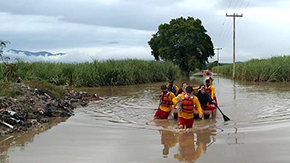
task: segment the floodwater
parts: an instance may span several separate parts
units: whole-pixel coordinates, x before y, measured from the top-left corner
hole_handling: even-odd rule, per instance
[[[284,163],[289,162],[290,158],[289,152],[290,148],[290,83],[254,83],[234,81],[230,79],[215,77],[214,84],[219,105],[224,114],[232,120],[225,122],[219,111],[216,119],[200,120],[195,120],[193,129],[187,130],[176,130],[177,121],[173,119],[152,121],[152,118],[158,106],[158,98],[161,85],[167,83],[158,83],[128,86],[89,88],[84,90],[89,92],[98,93],[103,99],[93,103],[87,107],[75,109],[75,116],[55,124],[42,132],[20,134],[0,138],[0,161],[4,163],[92,163],[100,162],[105,163],[159,163],[163,162],[170,163],[182,162],[219,163],[271,163],[275,162]],[[198,85],[205,81],[203,77],[194,77],[187,81],[191,85]],[[177,81],[178,87],[183,81]]]

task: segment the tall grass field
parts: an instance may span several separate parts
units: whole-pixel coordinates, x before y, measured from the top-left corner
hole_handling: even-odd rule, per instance
[[[238,79],[248,81],[259,81],[280,82],[290,82],[290,56],[278,56],[267,59],[253,59],[249,61],[237,64],[236,65],[236,79]],[[232,69],[232,65],[222,65],[224,66],[219,66],[219,72],[224,75],[231,76],[233,72]],[[212,69],[215,73],[217,71],[217,67],[215,67]]]
[[[133,59],[127,59],[125,60],[117,60],[97,61],[82,63],[57,63],[39,62],[29,63],[20,61],[20,62],[15,63],[13,70],[13,75],[9,75],[11,76],[9,80],[15,80],[19,76],[24,80],[39,79],[44,80],[57,85],[67,85],[79,87],[111,86],[120,85],[126,85],[165,81],[171,79],[177,79],[180,75],[180,71],[179,67],[174,65],[170,62],[165,62],[149,61]],[[5,75],[2,70],[0,73],[0,78],[3,79]],[[5,65],[0,64],[1,71]]]

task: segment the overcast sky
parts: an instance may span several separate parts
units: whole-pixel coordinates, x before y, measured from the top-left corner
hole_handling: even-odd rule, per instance
[[[159,25],[180,17],[188,17],[199,18],[202,22],[215,47],[223,49],[219,51],[219,62],[233,62],[233,17],[226,17],[226,13],[231,14],[243,14],[243,17],[236,18],[236,61],[245,61],[255,58],[269,58],[273,56],[289,55],[290,48],[288,38],[290,38],[290,20],[288,17],[290,14],[290,0],[233,0],[37,0],[0,0],[0,39],[10,41],[10,42],[4,50],[13,49],[30,51],[34,52],[41,51],[48,51],[54,53],[66,53],[66,55],[59,57],[26,58],[26,59],[56,61],[60,60],[65,62],[69,61],[76,62],[110,59],[123,59],[128,58],[147,59],[152,60],[151,50],[148,43],[154,33],[156,33]],[[211,61],[217,60],[217,55]]]

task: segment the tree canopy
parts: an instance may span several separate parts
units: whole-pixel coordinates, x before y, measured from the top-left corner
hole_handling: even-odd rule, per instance
[[[206,29],[204,28],[200,19],[195,19],[192,17],[185,18],[181,17],[176,19],[172,19],[169,24],[165,23],[160,25],[156,34],[153,34],[153,36],[148,43],[152,49],[151,53],[155,58],[158,62],[159,60],[170,61],[179,66],[182,71],[186,72],[187,76],[189,76],[189,72],[195,70],[196,68],[200,69],[204,67],[208,62],[208,58],[214,56],[214,48],[210,36],[206,34]]]

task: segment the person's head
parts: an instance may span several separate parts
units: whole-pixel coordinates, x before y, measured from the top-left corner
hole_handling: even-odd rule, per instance
[[[161,87],[161,91],[165,93],[166,91],[167,93],[167,86],[166,85],[162,85]]]
[[[187,86],[186,89],[186,94],[189,95],[193,94],[193,88],[191,86]]]
[[[168,86],[173,86],[173,80],[169,80],[168,84],[170,85]]]
[[[188,85],[186,82],[183,82],[181,86],[184,91],[185,91],[185,90]]]
[[[199,89],[203,95],[206,91],[204,83],[203,85],[202,83],[199,87]]]
[[[210,80],[208,78],[205,82],[208,87],[210,84]]]

